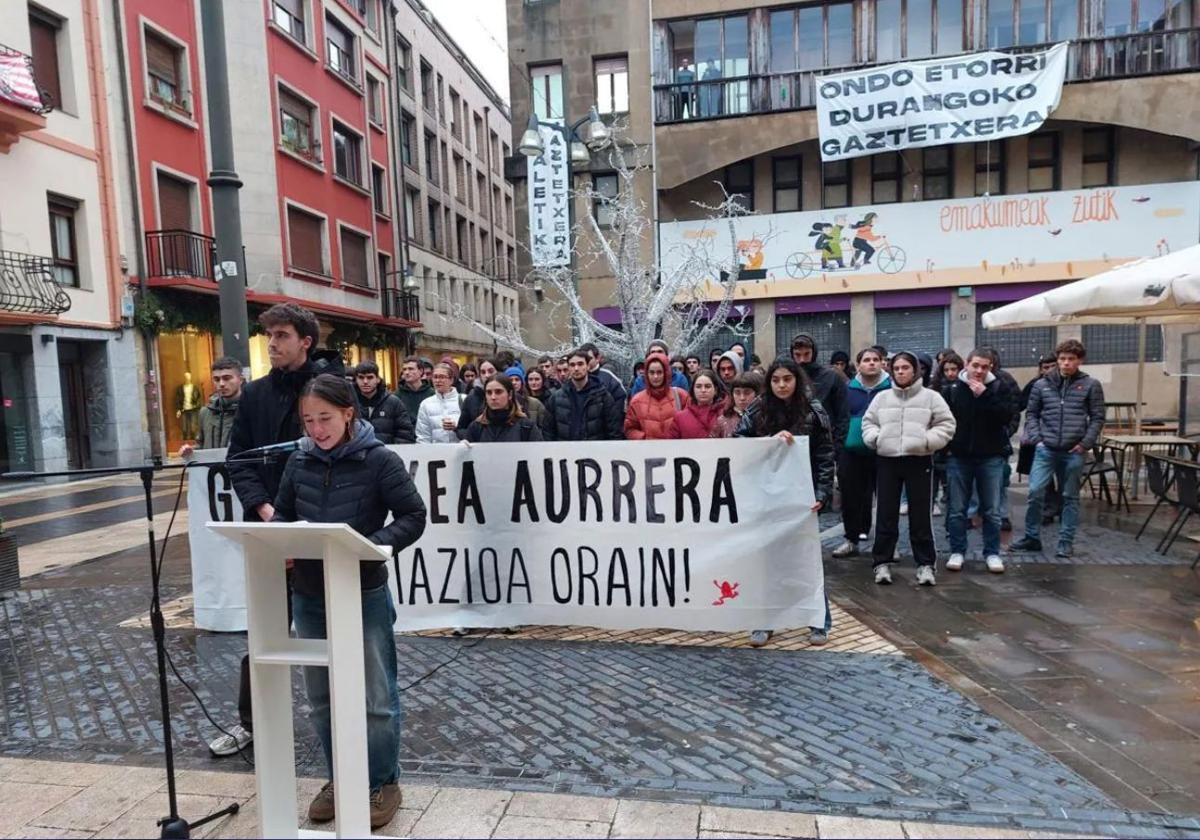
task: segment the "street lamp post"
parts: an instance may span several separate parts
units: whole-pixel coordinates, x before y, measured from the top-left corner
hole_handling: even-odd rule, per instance
[[[586,116],[568,126],[559,122],[539,120],[535,114],[530,114],[526,130],[522,136],[518,149],[520,153],[531,159],[540,157],[546,152],[539,128],[546,127],[562,135],[569,148],[569,184],[572,191],[574,187],[574,174],[571,165],[590,163],[592,153],[602,150],[611,140],[611,131],[600,118],[596,107],[593,105]],[[568,200],[568,228],[569,270],[573,288],[578,296],[578,278],[576,274],[576,258],[574,242],[575,208],[575,198],[572,194]],[[571,324],[573,340],[578,337],[578,327],[573,315]],[[581,136],[579,131],[586,124],[585,136]]]

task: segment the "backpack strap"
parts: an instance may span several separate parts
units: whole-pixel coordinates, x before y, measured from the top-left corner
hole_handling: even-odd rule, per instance
[[[673,393],[675,411],[678,413],[682,409],[681,402],[680,393],[678,388],[672,386],[672,395]]]

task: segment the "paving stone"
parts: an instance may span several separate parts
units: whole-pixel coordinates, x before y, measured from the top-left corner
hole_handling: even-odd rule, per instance
[[[758,811],[717,807],[703,806],[700,815],[700,829],[712,831],[735,831],[798,838],[814,838],[818,836],[816,817],[812,815],[792,812]]]
[[[724,838],[744,838],[747,840],[761,840],[764,838],[772,838],[776,835],[767,835],[748,833],[733,833],[721,831],[709,831],[701,830],[698,835],[701,840],[708,838],[715,840],[724,840]]]
[[[378,836],[382,835],[400,837],[412,837],[412,831],[416,824],[423,814],[423,810],[400,808],[396,813],[392,820],[380,828],[373,830],[372,834]]]
[[[611,823],[616,811],[617,803],[614,799],[560,794],[549,794],[523,792],[513,794],[505,815],[579,821],[597,821]]]
[[[931,823],[904,822],[903,827],[907,836],[913,840],[956,840],[956,838],[987,840],[991,838],[1009,838],[1025,840],[1029,837],[1028,832],[1010,829],[972,826],[958,824],[950,825]]]
[[[0,837],[9,838],[47,838],[51,840],[82,840],[96,836],[94,832],[84,831],[59,829],[35,826],[26,826],[19,830],[8,834],[0,834]]]
[[[588,821],[507,815],[501,819],[491,837],[499,838],[603,838],[609,835],[610,824],[606,821]]]
[[[119,817],[105,824],[98,824],[98,835],[105,838],[141,838],[158,836],[160,831],[157,821],[169,813],[166,796],[162,793],[157,793],[138,803]],[[178,812],[182,818],[191,821],[200,819],[231,804],[234,799],[224,796],[208,796],[189,794],[182,794],[177,797]],[[212,836],[220,827],[218,821],[195,828],[190,836],[201,838]],[[99,819],[103,814],[95,814]]]
[[[443,789],[439,791],[412,830],[414,836],[433,838],[468,838],[489,836],[499,823],[512,794],[504,791],[482,790]]]
[[[66,762],[43,760],[13,760],[3,776],[6,780],[46,784],[67,785],[86,787],[111,777],[114,772],[120,772],[121,768],[102,764],[87,764],[76,762]]]
[[[82,788],[62,785],[39,784],[11,781],[2,781],[0,787],[0,834],[12,833],[19,836],[28,824],[80,792]]]
[[[237,798],[240,802],[256,794],[255,776],[247,773],[227,773],[193,770],[183,770],[176,773],[176,790],[178,794],[194,794],[208,796],[223,796]],[[160,791],[166,792],[165,781]]]
[[[35,825],[56,828],[95,831],[118,818],[158,790],[162,783],[162,775],[160,771],[141,768],[110,768],[106,778],[88,787],[30,822]]]
[[[883,820],[827,815],[816,816],[817,835],[824,840],[879,840],[901,840],[905,837],[900,822]]]
[[[635,838],[648,837],[668,837],[693,838],[697,836],[700,813],[700,806],[687,804],[642,801],[623,799],[619,803],[612,825],[611,836]]]
[[[407,809],[414,809],[423,811],[431,803],[438,792],[438,788],[430,785],[410,784],[401,779],[400,783],[402,795],[402,808]]]

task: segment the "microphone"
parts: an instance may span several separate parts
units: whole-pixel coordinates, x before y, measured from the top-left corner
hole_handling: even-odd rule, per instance
[[[252,459],[258,457],[265,457],[293,452],[300,448],[301,441],[305,438],[300,438],[295,440],[257,447],[240,452],[226,459],[235,461],[245,459]]]

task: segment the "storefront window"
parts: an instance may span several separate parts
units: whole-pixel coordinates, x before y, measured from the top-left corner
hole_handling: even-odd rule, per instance
[[[33,402],[31,390],[27,385],[22,370],[31,353],[0,352],[0,443],[0,472],[34,470],[30,414]]]
[[[158,338],[160,385],[160,397],[169,453],[177,452],[182,443],[195,440],[199,429],[199,410],[211,395],[211,367],[214,357],[213,339],[211,335],[193,330],[161,334]]]

